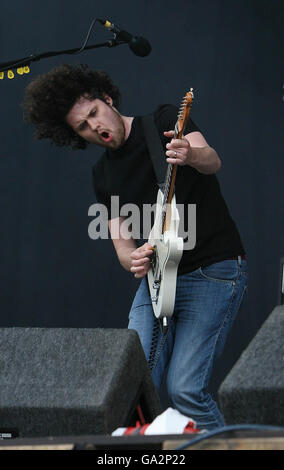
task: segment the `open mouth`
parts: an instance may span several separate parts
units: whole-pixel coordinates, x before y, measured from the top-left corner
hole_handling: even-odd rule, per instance
[[[103,139],[105,142],[109,142],[112,139],[111,134],[110,135],[107,131],[103,131],[100,135]]]

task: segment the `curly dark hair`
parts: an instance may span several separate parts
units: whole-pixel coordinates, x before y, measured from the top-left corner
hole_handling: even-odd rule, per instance
[[[85,149],[89,143],[76,133],[66,122],[65,117],[78,99],[83,96],[90,100],[98,98],[105,101],[104,93],[112,98],[114,107],[118,108],[120,101],[120,91],[113,83],[108,75],[102,71],[93,71],[86,64],[74,65],[65,64],[53,68],[51,71],[37,77],[27,86],[23,102],[24,120],[34,125],[36,130],[35,137],[38,139],[50,139],[56,146],[66,146],[70,145],[73,149]]]

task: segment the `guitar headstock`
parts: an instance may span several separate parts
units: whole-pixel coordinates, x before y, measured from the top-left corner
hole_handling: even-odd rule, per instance
[[[183,99],[181,103],[178,115],[178,123],[177,121],[179,132],[179,136],[181,136],[182,135],[187,123],[190,114],[190,110],[194,96],[192,87],[186,94]]]

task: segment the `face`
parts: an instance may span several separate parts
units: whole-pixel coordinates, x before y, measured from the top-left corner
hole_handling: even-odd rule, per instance
[[[99,99],[89,100],[83,97],[79,98],[66,116],[66,121],[78,135],[87,141],[107,148],[116,149],[120,147],[125,141],[125,125],[122,117],[116,109],[112,105],[113,103],[111,98],[106,95],[106,103]]]

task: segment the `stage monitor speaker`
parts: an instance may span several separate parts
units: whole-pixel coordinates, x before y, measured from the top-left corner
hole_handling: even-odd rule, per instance
[[[30,328],[1,328],[0,333],[0,430],[13,429],[21,437],[83,435],[111,433],[116,428],[132,425],[138,409],[147,422],[151,422],[161,411],[160,403],[138,335],[134,330],[120,329]]]
[[[243,353],[221,385],[218,392],[220,406],[224,416],[226,424],[239,424],[246,423],[251,424],[284,425],[284,310],[284,306],[277,306],[272,312],[263,324],[252,341]]]
[[[284,257],[282,258],[280,258],[280,273],[279,280],[280,278],[279,285],[278,305],[284,305]]]

